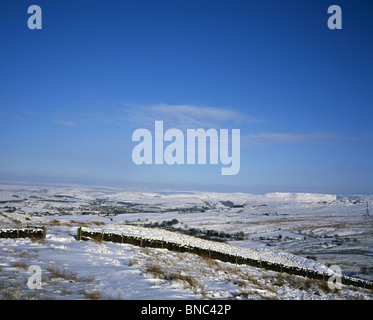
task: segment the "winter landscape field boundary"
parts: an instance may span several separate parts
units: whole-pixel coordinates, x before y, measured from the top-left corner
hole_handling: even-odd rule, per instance
[[[44,227],[33,227],[10,229],[0,229],[0,238],[22,238],[41,239],[45,239],[46,235],[46,227],[42,226]]]
[[[247,265],[273,271],[306,277],[312,279],[324,280],[326,281],[331,277],[340,277],[341,283],[344,285],[350,285],[363,288],[373,289],[373,282],[333,273],[327,273],[305,268],[290,266],[279,263],[249,258],[209,249],[202,248],[188,244],[181,244],[168,241],[163,239],[161,240],[129,235],[103,232],[83,230],[80,226],[77,231],[77,240],[83,240],[87,241],[92,240],[100,242],[105,241],[130,244],[136,246],[142,247],[167,249],[171,251],[192,253],[207,258],[214,259],[235,264]]]

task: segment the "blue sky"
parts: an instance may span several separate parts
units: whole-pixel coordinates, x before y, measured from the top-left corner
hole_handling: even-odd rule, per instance
[[[6,0],[0,2],[0,127],[0,178],[2,182],[106,184],[128,188],[230,191],[259,193],[277,191],[373,194],[373,129],[372,125],[373,65],[373,5],[371,1],[295,1],[237,1],[187,0],[161,1],[140,0],[106,1],[100,0],[82,1],[16,1]],[[136,143],[131,141],[132,133],[139,128],[154,130],[154,120],[163,120],[166,128],[241,129],[241,170],[236,176],[220,176],[221,165],[135,165],[130,155]],[[342,7],[342,30],[329,30],[327,8],[335,3]],[[42,30],[29,30],[27,8],[34,3],[42,8]]]

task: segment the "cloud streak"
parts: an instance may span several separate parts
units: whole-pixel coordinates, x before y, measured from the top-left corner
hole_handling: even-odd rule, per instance
[[[69,127],[74,127],[77,125],[72,121],[56,120],[53,123],[55,124],[64,126]]]
[[[243,144],[252,146],[259,145],[267,145],[284,143],[291,144],[299,143],[318,144],[329,144],[342,138],[334,134],[322,133],[301,134],[279,133],[262,133],[255,135],[246,135],[242,136],[242,140]]]
[[[217,128],[228,124],[237,126],[242,123],[247,122],[256,122],[260,121],[234,110],[207,106],[179,105],[157,104],[158,105],[142,106],[131,106],[127,114],[123,119],[144,127],[150,126],[154,125],[154,120],[160,120],[164,121],[165,125],[169,127],[176,127],[181,129],[192,128]]]

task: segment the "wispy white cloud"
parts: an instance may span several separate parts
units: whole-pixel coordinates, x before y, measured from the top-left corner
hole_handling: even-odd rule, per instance
[[[357,166],[347,166],[341,165],[337,167],[336,170],[338,172],[349,174],[353,174],[359,172],[360,170],[361,169]]]
[[[67,126],[68,127],[73,127],[77,125],[72,121],[56,120],[52,123],[59,125]]]
[[[247,122],[254,122],[259,121],[244,114],[231,109],[206,106],[157,104],[145,106],[141,105],[135,106],[131,106],[127,105],[128,109],[127,113],[122,119],[140,125],[144,126],[154,125],[154,120],[162,120],[167,127],[176,127],[181,129],[190,128],[219,128],[222,124],[238,125]]]
[[[0,117],[4,117],[14,119],[21,119],[23,118],[21,114],[19,113],[13,112],[15,111],[5,110],[0,110]]]
[[[242,136],[242,143],[248,145],[262,145],[267,144],[290,143],[298,143],[321,144],[326,144],[343,138],[334,134],[324,133],[296,134],[288,133],[263,133],[255,135],[246,135]],[[351,137],[347,139],[352,139]]]

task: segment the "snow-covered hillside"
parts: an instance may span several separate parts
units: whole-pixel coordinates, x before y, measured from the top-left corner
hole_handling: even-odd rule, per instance
[[[295,299],[372,298],[370,291],[348,287],[333,293],[321,283],[294,276],[207,259],[188,253],[177,253],[162,249],[139,248],[128,244],[87,242],[76,241],[76,231],[79,226],[92,230],[129,234],[210,248],[216,250],[262,260],[326,271],[329,265],[340,265],[343,274],[372,280],[373,250],[371,233],[373,220],[369,210],[373,197],[369,196],[340,197],[335,195],[275,193],[263,195],[188,192],[160,193],[126,192],[112,189],[62,188],[46,188],[22,186],[0,186],[0,228],[9,228],[47,225],[47,238],[41,241],[26,239],[0,239],[0,287],[5,289],[0,293],[1,298],[49,298],[84,299],[97,298],[148,299],[255,298]],[[39,265],[44,276],[41,290],[23,290],[30,275],[26,272],[31,265]]]

